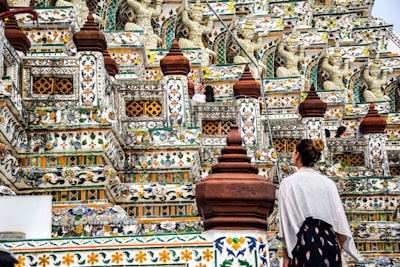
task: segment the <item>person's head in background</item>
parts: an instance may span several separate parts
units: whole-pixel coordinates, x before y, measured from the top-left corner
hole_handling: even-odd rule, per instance
[[[205,89],[201,83],[196,83],[195,86],[194,90],[195,94],[204,94],[205,90]]]
[[[205,89],[206,101],[207,102],[215,102],[214,91],[213,87],[210,85],[206,85]]]
[[[205,88],[203,87],[201,83],[197,83],[196,85],[195,83],[195,93],[192,98],[191,101],[192,104],[206,103],[206,97],[204,93],[205,92]]]
[[[325,128],[325,135],[328,139],[331,135],[330,130]]]
[[[320,160],[322,152],[324,148],[324,144],[322,140],[320,139],[315,140],[307,139],[303,139],[298,142],[297,141],[296,147],[292,154],[292,162],[295,166],[299,168],[304,167],[313,167],[315,163],[319,160]]]
[[[347,136],[347,130],[345,126],[339,126],[341,127],[337,127],[339,128],[337,129],[335,137],[343,137]]]

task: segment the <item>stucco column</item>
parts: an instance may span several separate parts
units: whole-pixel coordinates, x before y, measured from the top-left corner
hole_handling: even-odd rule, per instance
[[[326,145],[326,136],[324,126],[324,115],[327,108],[327,104],[321,100],[317,93],[316,93],[314,85],[312,85],[305,100],[300,104],[299,111],[302,117],[302,123],[305,131],[304,138],[313,140],[318,139],[322,139]],[[328,152],[325,144],[325,148],[322,158],[323,161],[326,157]]]
[[[261,128],[260,111],[260,104],[259,100],[260,92],[260,85],[253,77],[247,64],[242,76],[237,83],[233,84],[233,90],[235,98],[239,108],[239,117],[240,133],[243,137],[243,144],[246,146],[257,146],[264,147],[262,135],[260,132]]]
[[[100,98],[104,77],[100,76],[98,78],[98,74],[104,72],[104,64],[103,53],[107,48],[107,43],[104,34],[99,29],[94,20],[93,14],[89,13],[87,20],[81,30],[73,35],[73,40],[77,49],[77,55],[79,58],[79,86],[78,86],[80,106],[99,106],[103,104]]]
[[[190,66],[189,61],[183,54],[178,45],[178,41],[174,38],[170,51],[160,62],[160,66],[163,73],[164,74],[163,81],[165,85],[166,93],[166,102],[167,122],[169,127],[185,127],[190,126],[190,100],[188,92],[188,80],[187,75],[190,71]]]
[[[321,118],[315,118],[305,117],[307,118],[302,118],[302,123],[305,130],[304,138],[309,139],[315,140],[316,139],[321,139],[325,141],[326,137],[323,125],[324,120]]]
[[[366,116],[362,121],[359,128],[360,132],[364,135],[364,138],[368,140],[368,144],[366,154],[367,161],[366,166],[374,171],[377,176],[390,176],[390,171],[389,167],[387,163],[388,161],[386,149],[386,140],[385,129],[387,124],[385,119],[381,117],[375,109],[375,105],[371,104],[368,112]]]
[[[15,63],[7,67],[8,71],[4,69],[4,56],[1,57],[0,68],[1,77],[5,76],[9,76],[13,82],[16,88],[21,88],[21,81],[19,76],[20,68],[19,64],[21,59],[31,47],[31,43],[25,32],[22,31],[15,17],[15,14],[22,13],[29,13],[37,15],[36,11],[32,8],[15,8],[11,11],[9,6],[6,0],[0,0],[0,11],[4,16],[7,12],[13,12],[14,15],[10,14],[4,17],[4,24],[1,25],[2,29],[0,34],[3,39],[6,38],[10,44],[14,49],[18,57],[14,57]],[[2,54],[5,45],[4,42],[1,42],[0,49]],[[18,100],[17,107],[21,111],[21,105]],[[13,96],[17,99],[20,99],[20,96]],[[15,93],[14,89],[11,94]]]
[[[321,100],[317,93],[316,93],[314,85],[312,85],[305,100],[300,104],[299,108],[299,112],[302,117],[302,121],[305,129],[305,134],[304,138],[311,139],[321,139],[326,140],[325,132],[323,127],[324,117],[325,112],[327,108],[327,104]]]

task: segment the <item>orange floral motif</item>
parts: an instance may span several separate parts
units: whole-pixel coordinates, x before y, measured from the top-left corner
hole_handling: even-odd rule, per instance
[[[93,79],[91,77],[87,76],[83,79],[84,83],[88,84],[92,83]],[[93,92],[89,89],[86,90],[90,90],[85,93],[88,93]]]
[[[50,257],[44,254],[43,256],[42,254],[42,256],[38,258],[38,265],[45,267],[46,266],[50,264]]]
[[[87,256],[88,258],[88,263],[94,265],[94,264],[99,262],[98,258],[98,254],[96,254],[93,252]]]
[[[46,110],[39,110],[38,112],[39,116],[43,116],[47,114]]]
[[[93,179],[94,175],[90,173],[87,173],[85,177],[86,180],[89,181],[92,179]]]
[[[238,250],[242,245],[243,244],[245,243],[245,239],[244,237],[234,238],[229,237],[227,240],[228,244],[230,244],[234,250]]]
[[[20,255],[19,254],[17,258],[18,262],[19,263],[15,264],[15,267],[24,267],[26,265],[25,261],[25,257],[24,257]]]
[[[90,64],[86,64],[84,67],[84,70],[88,72],[92,70],[92,66]]]
[[[160,258],[160,262],[161,261],[165,263],[168,261],[170,261],[170,252],[169,252],[165,250],[163,250],[163,251],[159,253]]]
[[[211,249],[206,249],[206,250],[202,252],[203,256],[203,259],[207,261],[209,261],[213,259],[213,251],[209,250]]]
[[[196,264],[196,267],[206,267],[206,265],[201,263],[200,262],[197,266]]]
[[[73,255],[69,253],[66,254],[66,255],[62,257],[62,263],[65,265],[69,266],[74,263],[74,255]]]
[[[147,254],[141,251],[138,252],[140,253],[135,254],[136,259],[134,260],[136,261],[142,263],[146,261],[148,259],[146,258]]]
[[[49,115],[50,120],[51,119],[55,119],[56,115],[56,113],[55,112],[51,112]]]
[[[190,251],[186,249],[185,250],[181,252],[181,256],[184,261],[188,261],[192,260],[192,251]]]
[[[117,263],[117,264],[121,262],[122,260],[123,262],[123,254],[117,251],[116,253],[111,256],[112,260],[113,263]]]

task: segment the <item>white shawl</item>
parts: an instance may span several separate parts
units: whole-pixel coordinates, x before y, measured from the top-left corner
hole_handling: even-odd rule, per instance
[[[292,253],[297,241],[297,234],[306,218],[310,217],[321,220],[331,225],[336,233],[347,236],[342,248],[358,261],[361,257],[355,245],[347,218],[335,183],[330,179],[310,168],[301,168],[295,173],[282,181],[279,188],[279,198],[280,234],[283,239],[283,243],[287,250],[289,258],[292,258]]]
[[[191,103],[192,101],[192,104],[205,103],[206,103],[206,96],[203,94],[199,94],[197,93],[193,95],[192,99]]]

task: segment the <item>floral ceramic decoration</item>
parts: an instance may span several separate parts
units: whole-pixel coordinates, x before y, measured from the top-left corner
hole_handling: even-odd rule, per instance
[[[128,201],[135,201],[139,203],[165,202],[167,201],[171,203],[177,202],[188,201],[194,200],[194,188],[192,184],[188,183],[187,184],[177,185],[158,184],[140,185],[131,185],[129,188],[129,194],[121,195],[118,199],[123,202]]]
[[[72,23],[75,19],[75,13],[73,7],[63,7],[61,8],[57,8],[37,9],[36,11],[38,14],[38,24],[63,24],[67,25]],[[19,23],[31,25],[36,25],[36,22],[31,20],[32,15],[26,15],[16,14],[16,18]]]
[[[305,43],[307,43],[311,45],[317,45],[326,44],[328,40],[328,36],[327,32],[303,32],[305,33],[301,33],[303,39]]]
[[[398,204],[398,197],[394,196],[373,196],[351,195],[343,196],[343,202],[345,210],[348,211],[352,210],[355,211],[359,210],[360,211],[371,211],[382,212],[386,211],[392,214],[396,211]]]
[[[143,44],[140,40],[141,34],[140,32],[111,32],[113,33],[109,33],[105,34],[106,40],[107,40],[107,44],[109,48],[118,47],[122,47],[120,46],[127,47],[138,47],[143,46]]]
[[[212,80],[223,80],[236,79],[240,78],[243,73],[244,69],[244,65],[237,65],[233,66],[209,66],[203,69],[203,74],[204,78]]]
[[[98,240],[94,239],[80,239],[72,238],[64,240],[33,242],[25,242],[23,246],[19,245],[19,252],[15,254],[21,266],[41,266],[45,267],[54,266],[91,266],[98,264],[112,266],[128,265],[133,263],[138,264],[171,264],[179,266],[195,266],[212,267],[214,262],[213,243],[196,234],[175,236],[167,235],[161,235],[155,238],[149,238],[148,236],[136,237],[105,237]],[[12,250],[15,245],[11,242],[6,245],[6,249]],[[57,251],[53,249],[61,245],[64,247],[65,251]],[[48,252],[35,251],[34,248],[39,248],[43,249],[46,248]],[[120,245],[125,244],[123,249],[115,249]],[[146,245],[147,249],[143,250],[143,245]],[[167,246],[159,247],[163,244],[168,244]]]
[[[217,14],[221,16],[228,15],[233,15],[235,10],[235,1],[220,1],[222,2],[212,3],[211,2],[211,7]],[[207,7],[203,6],[204,11],[204,16],[215,16],[213,12]]]
[[[59,30],[53,30],[32,31],[27,35],[29,38],[33,46],[46,45],[50,45],[57,46],[55,45],[63,46],[71,40],[72,40],[72,35],[70,31],[61,29]]]
[[[294,77],[292,78],[280,78],[266,79],[265,82],[264,86],[264,90],[269,91],[299,91],[297,90],[303,91],[304,89],[304,80],[300,78]]]
[[[343,102],[343,101],[345,97],[344,95],[345,93],[344,91],[340,91],[334,90],[336,91],[329,91],[325,90],[323,91],[319,91],[317,92],[319,97],[321,98],[321,100],[328,104],[337,104]]]
[[[324,117],[326,120],[339,119],[343,117],[343,109],[342,107],[328,106],[326,111],[325,112]]]
[[[283,18],[286,19],[293,18],[297,18],[297,25],[300,27],[310,26],[311,18],[312,15],[309,11],[309,5],[308,1],[295,1],[297,2],[271,3],[270,6],[270,12],[273,17],[279,17],[283,15]]]

